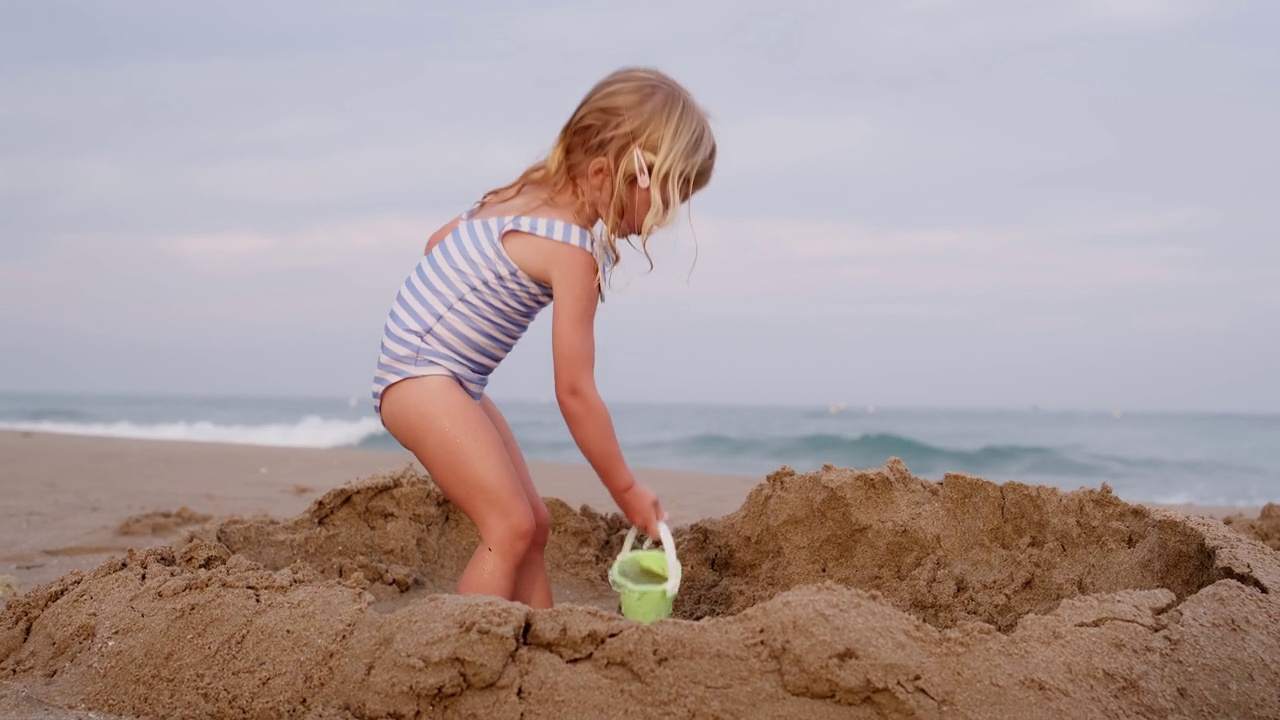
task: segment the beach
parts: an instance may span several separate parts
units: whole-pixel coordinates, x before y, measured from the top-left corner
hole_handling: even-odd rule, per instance
[[[185,519],[265,516],[286,519],[302,512],[323,493],[351,481],[408,465],[420,466],[407,451],[386,450],[283,448],[195,442],[136,440],[0,431],[0,479],[6,496],[0,514],[0,573],[17,577],[23,589],[55,579],[73,569],[87,569],[130,547],[140,548],[176,535]],[[760,478],[641,469],[637,476],[663,498],[671,498],[667,508],[673,526],[733,511]],[[541,492],[575,506],[587,504],[601,511],[614,511],[611,498],[587,465],[531,461],[529,465]],[[168,516],[185,508],[193,514],[176,518]],[[121,525],[132,518],[132,526],[121,531]]]
[[[548,611],[450,594],[452,583],[474,546],[474,532],[402,450],[281,448],[0,431],[0,574],[17,592],[0,615],[0,710],[11,716],[215,717],[560,716],[747,716],[868,717],[999,716],[1037,702],[1063,717],[1090,717],[1115,712],[1154,718],[1171,708],[1189,716],[1241,716],[1238,710],[1278,712],[1273,689],[1280,680],[1280,569],[1274,509],[1129,504],[1103,487],[1070,491],[956,475],[937,483],[916,478],[900,463],[858,470],[828,467],[814,473],[776,472],[766,477],[640,469],[636,473],[664,500],[687,574],[673,619],[645,627],[622,619],[603,575],[626,528],[601,485],[584,464],[532,462],[535,481],[553,511],[550,563],[558,606]],[[679,695],[663,707],[609,706],[608,696],[634,704],[663,683]],[[1230,696],[1214,684],[1246,667]]]

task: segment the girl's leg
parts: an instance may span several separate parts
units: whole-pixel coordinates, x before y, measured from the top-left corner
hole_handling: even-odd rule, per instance
[[[450,376],[429,376],[399,381],[383,392],[381,416],[388,432],[417,457],[446,496],[472,520],[479,532],[481,541],[458,583],[459,594],[486,594],[514,600],[518,573],[535,537],[537,523],[521,479],[508,454],[501,435],[479,404]]]
[[[515,586],[515,599],[535,608],[547,608],[552,606],[552,593],[545,563],[545,548],[550,532],[550,516],[534,485],[525,459],[506,420],[496,405],[488,396],[483,395],[480,403],[504,443],[511,463],[519,477],[533,514],[535,529],[529,548],[518,571]]]

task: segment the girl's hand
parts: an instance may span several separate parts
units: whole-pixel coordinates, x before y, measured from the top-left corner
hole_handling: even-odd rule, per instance
[[[630,523],[643,531],[651,538],[659,538],[658,523],[667,519],[667,515],[662,509],[656,495],[638,483],[632,486],[614,499]]]

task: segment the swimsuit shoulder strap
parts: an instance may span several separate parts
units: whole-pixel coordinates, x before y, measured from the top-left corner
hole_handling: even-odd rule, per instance
[[[502,218],[501,226],[502,232],[514,230],[566,243],[595,254],[596,242],[590,231],[579,225],[551,218],[521,215]]]
[[[595,238],[589,230],[577,224],[547,217],[524,215],[513,215],[479,219],[478,223],[496,221],[499,229],[498,235],[510,231],[519,231],[562,242],[578,247],[594,255],[596,250]],[[477,203],[461,215],[460,223],[476,221],[475,215],[481,203]]]

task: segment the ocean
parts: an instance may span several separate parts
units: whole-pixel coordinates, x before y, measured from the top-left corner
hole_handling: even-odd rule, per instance
[[[1255,506],[1280,500],[1280,415],[1099,412],[1035,409],[973,410],[822,406],[787,407],[618,403],[609,403],[624,451],[633,466],[761,476],[786,465],[803,472],[828,464],[859,468],[880,467],[891,457],[901,457],[915,475],[937,480],[946,472],[966,472],[992,480],[1052,485],[1066,490],[1110,484],[1119,496],[1138,502]],[[0,429],[23,430],[160,440],[185,440],[293,447],[336,448],[396,448],[396,442],[383,431],[366,398],[282,398],[0,393]],[[584,463],[553,402],[498,401],[528,459]]]

